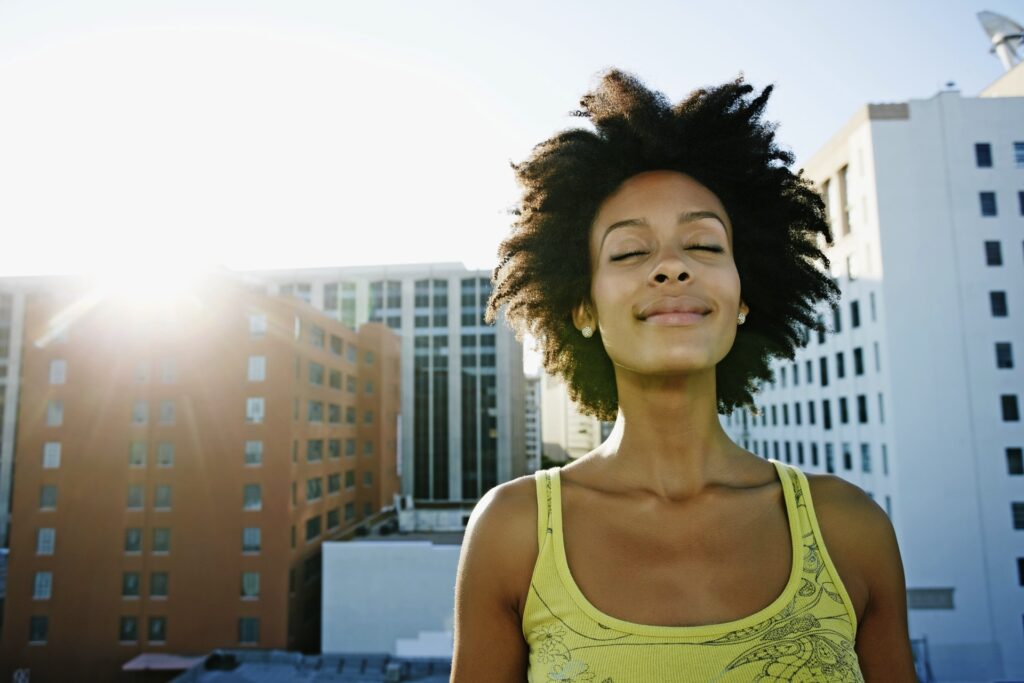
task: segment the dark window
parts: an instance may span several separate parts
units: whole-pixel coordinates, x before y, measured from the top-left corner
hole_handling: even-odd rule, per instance
[[[867,402],[866,395],[860,393],[857,397],[858,423],[864,424],[868,422]]]
[[[845,470],[852,470],[852,454],[848,445],[849,444],[843,444],[843,450],[842,454],[843,460],[843,465]]]
[[[992,162],[991,147],[990,143],[975,143],[975,149],[976,163],[978,168],[985,168],[992,167]]]
[[[1004,422],[1015,422],[1020,421],[1018,398],[1015,394],[1002,394],[1001,397],[1002,418]]]
[[[805,364],[805,372],[806,380],[808,384],[812,383],[813,379],[813,374],[812,370],[813,368],[813,364],[811,360],[807,360]]]
[[[1018,191],[1019,211],[1021,215],[1024,215],[1024,191]]]
[[[819,464],[819,455],[818,446],[816,442],[812,442],[811,447],[811,465],[817,467]]]
[[[321,517],[318,515],[311,518],[306,521],[306,540],[309,541],[319,536],[321,532]]]
[[[822,405],[823,421],[824,429],[829,430],[832,428],[830,405],[830,401],[827,399],[822,400]]]
[[[1004,369],[1011,369],[1014,367],[1012,355],[1012,347],[1010,342],[996,342],[995,346],[996,352],[996,356],[997,368]]]
[[[1006,449],[1006,455],[1008,474],[1013,475],[1024,475],[1024,450],[1020,447],[1011,447]]]
[[[817,323],[816,328],[817,336],[817,340],[819,344],[825,344],[825,336],[826,330],[824,326],[824,318],[820,315],[816,319]]]
[[[259,640],[259,619],[255,617],[240,617],[238,623],[238,639],[240,644],[258,644]]]
[[[133,642],[137,640],[138,636],[138,622],[136,617],[130,616],[123,616],[120,618],[119,633],[119,640],[123,642]]]
[[[771,415],[772,425],[775,426],[777,425],[777,409],[775,405],[771,405]]]
[[[990,291],[990,306],[992,317],[1007,317],[1008,312],[1006,292],[1002,291]]]
[[[801,404],[798,402],[794,402],[794,416],[796,425],[801,425]]]
[[[148,623],[148,640],[151,642],[164,642],[166,639],[166,617],[158,616],[150,616]]]
[[[1024,529],[1024,502],[1011,502],[1012,513],[1013,529]]]
[[[859,301],[855,300],[850,303],[851,312],[851,327],[856,328],[860,326]]]
[[[169,582],[168,573],[163,571],[158,572],[152,572],[150,579],[150,597],[166,597],[168,594],[168,588]]]
[[[819,367],[820,382],[821,386],[828,386],[827,356],[822,356],[819,361]]]
[[[1001,245],[999,241],[985,241],[986,266],[999,266],[1003,265],[1001,250]]]
[[[808,401],[808,420],[810,425],[816,425],[816,420],[815,405],[814,401]]]
[[[833,322],[832,333],[840,333],[842,328],[841,323],[841,310],[838,305],[832,307],[833,318]]]
[[[861,347],[855,347],[853,351],[854,369],[855,375],[864,375],[863,352]]]
[[[1017,557],[1017,566],[1019,585],[1024,586],[1024,557]]]
[[[848,418],[847,397],[839,397],[839,404],[840,420],[841,424],[848,424]]]
[[[837,352],[836,357],[836,375],[837,379],[845,377],[845,371],[844,352]]]
[[[979,192],[979,198],[981,211],[981,215],[986,217],[997,216],[997,211],[996,196],[994,192]]]

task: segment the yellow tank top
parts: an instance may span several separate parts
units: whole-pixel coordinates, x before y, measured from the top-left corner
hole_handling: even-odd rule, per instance
[[[782,483],[793,551],[790,578],[784,590],[772,603],[755,614],[726,623],[692,626],[645,625],[621,620],[602,613],[583,595],[570,574],[563,543],[559,467],[536,471],[539,553],[524,611],[523,632],[530,649],[528,679],[530,683],[548,682],[637,683],[705,681],[732,683],[791,681],[864,682],[854,647],[857,624],[852,602],[825,548],[804,472],[772,459]]]

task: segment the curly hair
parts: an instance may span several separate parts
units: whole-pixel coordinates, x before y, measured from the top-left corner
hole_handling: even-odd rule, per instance
[[[494,324],[500,308],[519,341],[527,331],[537,339],[547,373],[564,377],[570,396],[583,411],[604,420],[614,420],[619,406],[613,366],[598,333],[585,339],[573,325],[572,308],[590,298],[591,275],[589,233],[600,204],[626,179],[649,170],[672,170],[687,174],[710,189],[723,204],[733,223],[734,255],[744,299],[753,313],[738,330],[731,350],[716,366],[718,412],[730,415],[736,407],[747,406],[758,415],[751,393],[771,378],[770,357],[795,358],[794,348],[807,345],[808,328],[825,331],[813,308],[822,299],[834,306],[841,290],[827,272],[830,262],[817,245],[817,233],[831,246],[833,238],[822,199],[801,172],[792,173],[793,154],[778,147],[774,140],[776,124],[761,119],[773,85],[756,95],[740,74],[733,82],[696,90],[675,106],[661,93],[647,89],[634,75],[615,69],[605,73],[597,88],[583,96],[574,115],[588,119],[597,130],[567,129],[534,147],[527,161],[511,165],[523,190],[510,235],[500,243],[485,319]]]

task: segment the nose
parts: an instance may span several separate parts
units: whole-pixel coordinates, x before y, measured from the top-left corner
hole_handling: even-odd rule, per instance
[[[664,283],[674,280],[683,281],[689,277],[685,271],[685,267],[681,259],[674,254],[669,254],[660,260],[652,271],[650,279],[651,283]]]

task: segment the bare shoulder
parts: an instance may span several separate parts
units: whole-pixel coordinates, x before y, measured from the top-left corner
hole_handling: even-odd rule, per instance
[[[464,546],[471,546],[480,556],[480,561],[492,569],[492,575],[507,598],[509,606],[520,611],[521,602],[525,598],[538,553],[536,485],[534,475],[528,474],[503,483],[490,489],[476,504],[467,525]]]
[[[856,485],[832,474],[815,474],[807,473],[807,477],[815,512],[827,548],[853,601],[860,619],[869,605],[872,589],[885,579],[879,577],[879,572],[892,572],[892,564],[901,562],[893,526],[885,510],[862,489]]]

